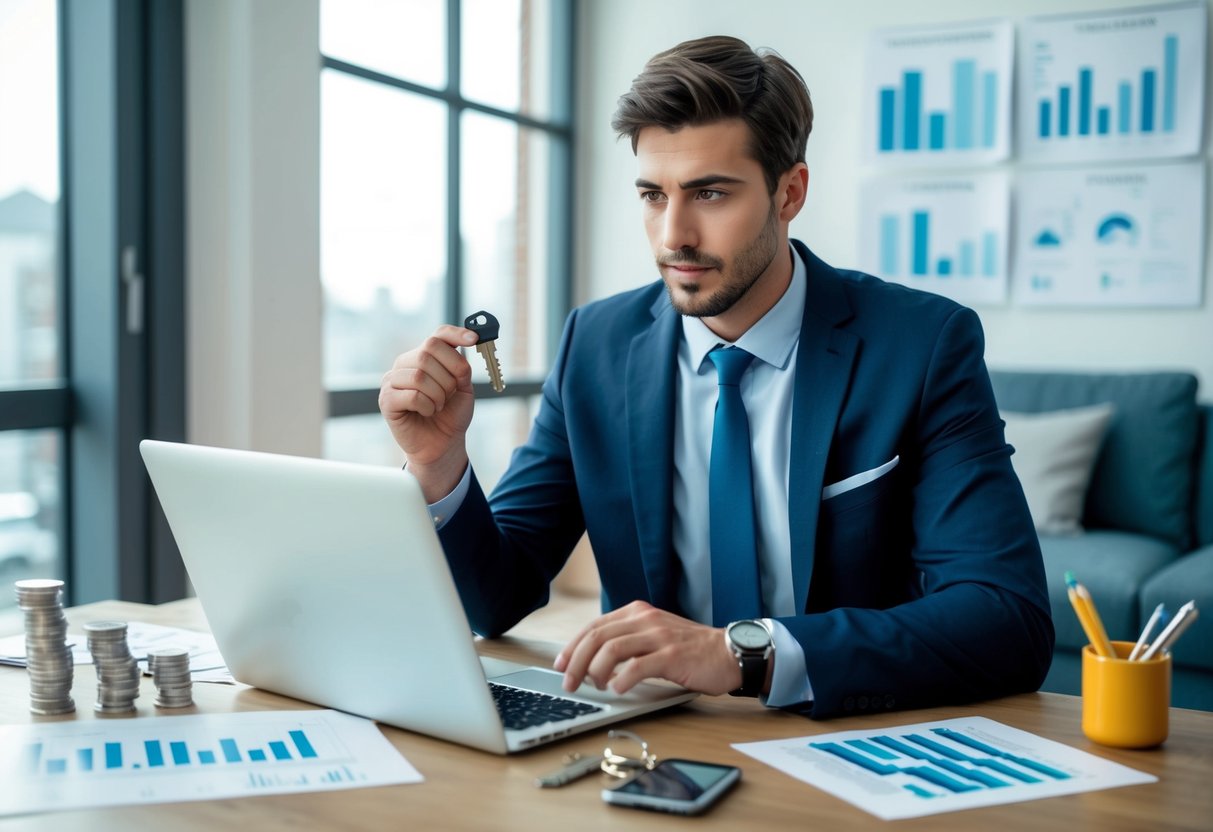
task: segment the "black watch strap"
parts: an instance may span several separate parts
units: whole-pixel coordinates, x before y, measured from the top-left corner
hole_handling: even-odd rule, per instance
[[[730,693],[735,696],[756,697],[761,694],[766,678],[768,663],[768,657],[760,653],[738,655],[738,661],[742,674],[742,682],[741,687]]]

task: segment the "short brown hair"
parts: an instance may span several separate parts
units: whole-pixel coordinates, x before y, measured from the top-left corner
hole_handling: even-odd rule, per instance
[[[641,129],[657,125],[673,132],[685,126],[697,126],[739,117],[748,125],[752,139],[751,155],[762,166],[770,194],[774,193],[780,175],[805,158],[805,149],[812,126],[813,111],[809,93],[801,74],[773,50],[753,50],[743,41],[729,36],[713,36],[685,42],[652,57],[621,99],[611,125],[619,136],[629,135],[634,153]]]

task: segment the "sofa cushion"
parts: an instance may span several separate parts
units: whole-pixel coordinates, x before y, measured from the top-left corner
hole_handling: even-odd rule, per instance
[[[1186,602],[1194,600],[1200,614],[1177,642],[1172,652],[1174,665],[1179,666],[1191,666],[1213,671],[1213,546],[1209,546],[1184,555],[1148,579],[1142,588],[1139,611],[1143,623],[1157,605],[1163,602],[1173,614]]]
[[[1160,537],[1181,548],[1187,545],[1192,529],[1192,496],[1197,429],[1196,376],[1186,373],[1096,374],[997,371],[990,374],[999,409],[1026,413],[1081,407],[1110,401],[1116,408],[1095,467],[1087,497],[1083,521],[1084,527],[1122,530]]]
[[[1205,404],[1200,406],[1199,419],[1201,427],[1199,437],[1201,445],[1199,452],[1194,512],[1194,528],[1197,544],[1201,546],[1213,545],[1213,405]]]
[[[1022,485],[1035,526],[1043,534],[1080,534],[1084,504],[1094,464],[1114,408],[1110,403],[1088,407],[1027,414],[1002,411],[1006,441],[1016,449],[1011,461]]]
[[[1097,530],[1078,536],[1056,536],[1042,535],[1040,539],[1058,647],[1077,650],[1089,643],[1068,600],[1064,579],[1065,572],[1072,571],[1078,581],[1088,587],[1110,638],[1116,640],[1135,640],[1140,632],[1140,590],[1146,578],[1177,559],[1180,551],[1175,547],[1155,538],[1124,532]]]

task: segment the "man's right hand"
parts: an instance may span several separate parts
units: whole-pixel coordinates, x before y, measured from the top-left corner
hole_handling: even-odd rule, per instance
[[[392,368],[383,377],[379,398],[379,407],[397,443],[405,453],[409,470],[419,481],[427,501],[433,503],[448,495],[459,484],[468,463],[464,436],[472,418],[474,400],[470,364],[456,347],[474,345],[479,338],[473,331],[454,326],[441,326],[419,347],[397,357]]]

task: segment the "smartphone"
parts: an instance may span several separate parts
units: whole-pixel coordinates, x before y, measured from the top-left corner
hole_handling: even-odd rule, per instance
[[[660,761],[653,769],[644,771],[615,788],[602,790],[602,800],[612,804],[687,815],[700,814],[740,780],[741,772],[739,767],[672,758]]]

